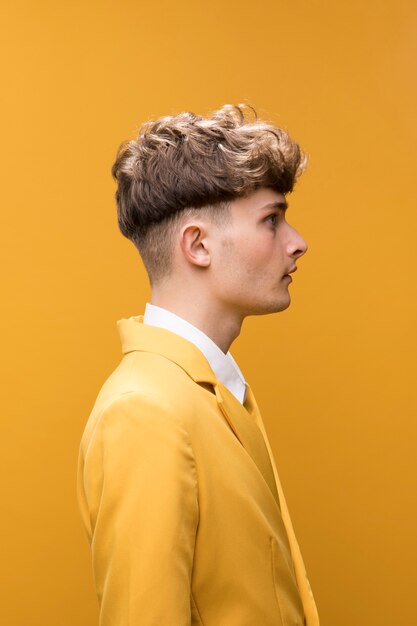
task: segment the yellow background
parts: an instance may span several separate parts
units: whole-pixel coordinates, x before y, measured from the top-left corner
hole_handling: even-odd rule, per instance
[[[225,103],[251,102],[261,115],[288,129],[310,155],[310,165],[290,199],[288,218],[310,245],[291,286],[292,306],[280,315],[248,319],[232,351],[249,381],[260,404],[324,626],[391,626],[415,623],[416,493],[416,191],[416,4],[410,0],[238,2],[66,1],[4,2],[1,19],[2,94],[1,99],[2,206],[1,215],[2,322],[1,535],[0,623],[6,626],[91,626],[98,623],[88,546],[78,513],[75,492],[76,462],[80,437],[99,388],[121,357],[115,320],[141,313],[150,293],[135,247],[118,233],[110,170],[118,144],[148,118],[188,110],[205,114]]]

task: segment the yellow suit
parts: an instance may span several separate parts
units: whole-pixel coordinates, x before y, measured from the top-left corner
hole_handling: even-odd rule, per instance
[[[318,626],[317,613],[289,516],[262,420],[250,388],[243,406],[215,376],[203,354],[190,342],[169,331],[143,324],[142,315],[117,321],[124,357],[101,389],[84,431],[80,449],[78,473],[78,498],[83,521],[92,549],[94,578],[100,605],[100,626],[302,626]]]

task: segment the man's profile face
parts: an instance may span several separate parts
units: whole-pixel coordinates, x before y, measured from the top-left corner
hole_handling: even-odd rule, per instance
[[[231,221],[219,231],[212,259],[212,289],[216,296],[226,308],[244,316],[276,312],[286,309],[290,303],[289,287],[292,281],[286,274],[293,270],[299,257],[307,251],[307,244],[300,234],[287,222],[285,214],[286,202],[285,196],[269,188],[260,188],[247,197],[237,199],[231,202]]]

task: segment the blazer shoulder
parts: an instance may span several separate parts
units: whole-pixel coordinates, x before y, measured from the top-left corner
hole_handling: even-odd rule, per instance
[[[104,407],[123,395],[132,392],[159,399],[162,404],[167,399],[171,404],[185,395],[190,397],[198,386],[190,374],[182,367],[175,362],[158,353],[134,351],[124,355],[116,369],[112,372],[103,385],[97,397],[97,403],[101,403]]]
[[[99,392],[87,422],[83,436],[84,443],[90,439],[98,423],[110,419],[117,414],[123,415],[127,410],[129,415],[138,417],[151,414],[159,419],[165,416],[174,424],[182,423],[185,429],[194,414],[202,409],[212,395],[207,389],[195,382],[189,374],[178,364],[156,353],[134,351],[125,355],[119,364],[106,380]]]

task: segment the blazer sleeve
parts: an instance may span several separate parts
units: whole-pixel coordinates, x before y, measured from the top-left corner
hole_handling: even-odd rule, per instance
[[[161,401],[132,392],[121,397],[110,405],[100,417],[84,455],[82,474],[81,505],[91,542],[94,578],[100,605],[100,626],[144,626],[168,624],[172,626],[186,626],[191,624],[191,577],[198,517],[198,500],[196,466],[188,434],[180,420],[167,406],[161,406]]]

